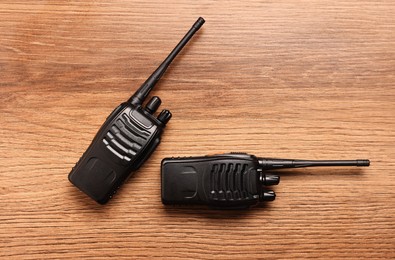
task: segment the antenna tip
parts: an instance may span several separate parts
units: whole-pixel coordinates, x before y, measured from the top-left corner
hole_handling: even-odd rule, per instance
[[[365,166],[368,167],[366,166],[370,166],[370,161],[367,159],[360,159],[358,160],[357,161],[357,166],[363,166],[361,167]]]
[[[198,29],[196,30],[200,29],[200,28],[205,22],[204,18],[200,17],[199,17],[192,27]]]

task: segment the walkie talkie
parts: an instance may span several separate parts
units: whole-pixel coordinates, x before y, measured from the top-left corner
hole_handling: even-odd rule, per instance
[[[86,151],[69,174],[69,181],[100,204],[106,203],[112,196],[123,182],[146,161],[160,143],[160,138],[166,124],[172,116],[169,110],[163,110],[156,118],[154,114],[162,102],[159,98],[155,96],[143,107],[142,105],[147,96],[164,73],[173,60],[177,55],[204,23],[204,19],[200,17],[163,62],[142,85],[133,95],[128,101],[121,104],[108,116]]]
[[[299,160],[285,159],[259,158],[253,155],[242,153],[230,153],[217,155],[200,157],[166,158],[162,160],[161,167],[161,190],[162,202],[165,204],[205,204],[215,208],[241,209],[256,205],[261,201],[273,201],[276,195],[272,190],[268,190],[265,186],[277,185],[280,180],[280,176],[269,174],[265,174],[265,170],[322,166],[370,166],[370,160]]]

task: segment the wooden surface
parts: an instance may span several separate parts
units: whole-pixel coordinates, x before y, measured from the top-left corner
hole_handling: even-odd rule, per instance
[[[279,259],[308,258],[365,259],[395,258],[395,5],[393,1],[225,1],[162,2],[130,1],[21,1],[1,0],[0,8],[0,256],[5,259],[59,259],[168,257],[172,259],[197,258]],[[107,206],[97,205],[68,182],[67,175],[89,144],[97,130],[114,107],[128,98],[159,64],[199,16],[206,18],[206,24],[175,61],[153,93],[163,99],[162,108],[170,109],[173,115],[158,149],[145,165],[126,183]],[[278,199],[247,211],[215,211],[204,207],[162,206],[160,199],[160,159],[170,156],[201,155],[242,150],[259,156],[314,159],[372,159],[371,168],[327,168],[284,171],[280,185],[275,187]]]

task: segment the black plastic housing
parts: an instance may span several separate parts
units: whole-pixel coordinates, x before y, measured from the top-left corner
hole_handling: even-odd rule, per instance
[[[267,190],[263,188],[265,177],[259,167],[258,159],[254,155],[230,153],[218,155],[198,157],[170,158],[163,159],[161,165],[161,196],[163,204],[205,204],[217,208],[247,208],[256,204],[263,200],[274,200],[275,196],[274,192]],[[274,184],[278,184],[278,175],[277,180]]]
[[[160,143],[160,137],[164,129],[165,125],[151,114],[144,110],[140,105],[136,106],[129,103],[123,103],[114,110],[109,116],[98,132],[91,144],[75,166],[69,175],[69,180],[76,186],[96,201],[102,204],[106,203],[111,197],[122,183],[126,180],[132,171],[136,171],[147,159]]]

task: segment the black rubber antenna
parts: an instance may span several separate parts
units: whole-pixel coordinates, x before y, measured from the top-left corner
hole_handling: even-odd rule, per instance
[[[370,161],[365,159],[353,160],[301,160],[285,159],[263,158],[258,158],[258,161],[261,168],[265,170],[268,169],[296,168],[311,167],[316,167],[323,166],[321,167],[340,166],[357,166],[361,167],[370,165]]]
[[[200,28],[206,21],[200,16],[191,28],[177,45],[168,56],[162,63],[151,75],[133,95],[128,101],[135,105],[138,105],[143,103],[145,99],[164,73],[173,60],[188,42],[192,37]]]

